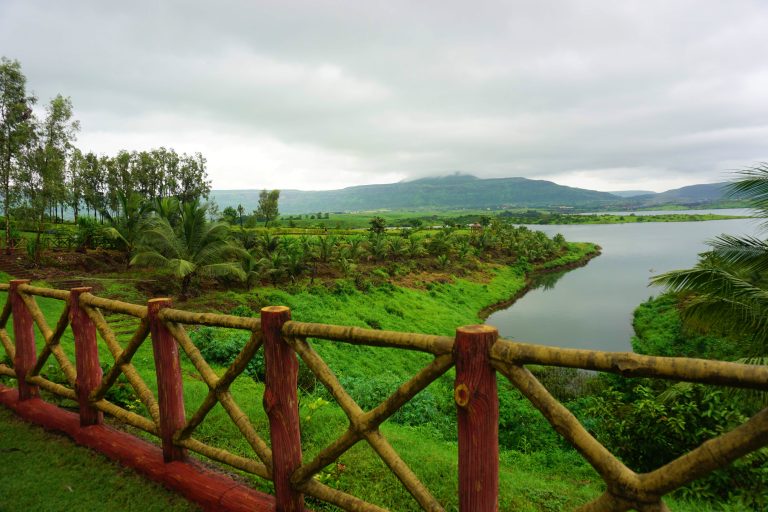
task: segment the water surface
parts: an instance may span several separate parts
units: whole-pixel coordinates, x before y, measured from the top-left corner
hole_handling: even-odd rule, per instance
[[[544,276],[536,289],[532,290],[506,310],[495,312],[487,319],[487,323],[498,327],[501,336],[521,341],[566,347],[616,351],[631,351],[632,312],[642,302],[659,293],[659,288],[648,286],[650,277],[669,270],[692,267],[696,262],[698,253],[708,250],[704,242],[722,233],[737,235],[758,233],[758,222],[752,219],[728,220],[699,222],[529,226],[552,235],[560,232],[570,241],[590,241],[602,246],[602,254],[589,262],[587,266],[558,275]]]

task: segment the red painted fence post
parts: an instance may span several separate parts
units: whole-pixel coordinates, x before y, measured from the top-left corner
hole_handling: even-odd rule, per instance
[[[459,510],[463,512],[494,512],[498,510],[498,420],[499,410],[495,371],[490,364],[490,349],[498,337],[496,328],[485,325],[475,325],[457,328],[454,350],[456,373],[454,395],[457,407],[459,454]]]
[[[148,300],[148,314],[157,379],[159,413],[160,417],[160,435],[162,443],[163,455],[165,462],[184,460],[186,456],[186,450],[173,444],[173,436],[177,430],[183,428],[186,422],[185,415],[182,378],[177,343],[172,335],[158,316],[161,310],[172,306],[172,300],[164,297]]]
[[[85,312],[80,306],[79,301],[81,294],[88,293],[92,291],[90,287],[71,288],[69,299],[69,318],[75,341],[76,367],[77,376],[76,385],[76,390],[79,406],[80,425],[84,426],[103,424],[103,416],[102,412],[91,406],[88,398],[92,392],[100,386],[102,378],[102,372],[99,359],[95,325]]]
[[[303,494],[292,489],[290,482],[291,475],[302,464],[302,457],[297,393],[298,373],[298,362],[295,352],[284,340],[281,333],[283,324],[291,319],[290,309],[283,305],[261,308],[261,322],[264,341],[264,350],[266,370],[264,401],[264,407],[269,419],[273,459],[273,466],[276,506],[277,512],[301,512],[305,510]]]
[[[29,280],[11,280],[9,293],[11,301],[16,354],[14,359],[14,363],[18,384],[18,396],[20,401],[25,400],[39,396],[39,388],[35,385],[31,385],[26,382],[26,375],[35,366],[37,357],[35,341],[34,324],[32,317],[18,291],[19,286],[29,283]]]

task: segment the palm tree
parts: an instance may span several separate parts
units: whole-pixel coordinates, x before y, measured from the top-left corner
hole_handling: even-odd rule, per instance
[[[158,215],[150,217],[144,225],[141,244],[130,263],[139,266],[150,266],[164,268],[181,280],[181,297],[187,297],[193,278],[200,276],[216,277],[233,277],[242,281],[247,278],[240,262],[248,257],[248,253],[233,241],[228,225],[224,222],[209,222],[206,217],[207,207],[194,201],[180,205],[179,214],[179,224],[175,229],[166,217]]]
[[[708,242],[712,250],[703,254],[695,267],[691,269],[671,271],[653,278],[652,283],[666,286],[668,290],[683,294],[682,317],[693,324],[728,334],[743,340],[743,353],[748,359],[768,355],[768,241],[748,236],[737,237],[723,234]],[[740,177],[729,185],[727,194],[749,200],[755,217],[768,218],[768,164],[764,163],[739,172]]]
[[[113,218],[107,210],[103,210],[102,214],[109,222],[111,226],[104,229],[105,235],[117,241],[122,245],[125,257],[126,269],[130,264],[132,254],[135,250],[140,238],[142,225],[150,206],[139,194],[132,192],[129,194],[120,191],[116,194],[119,202],[119,212],[116,218]]]

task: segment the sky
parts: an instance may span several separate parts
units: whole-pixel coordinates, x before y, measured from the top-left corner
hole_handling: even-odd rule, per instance
[[[43,105],[58,93],[71,97],[81,128],[76,146],[100,154],[165,147],[206,156],[213,189],[331,189],[462,172],[484,178],[519,176],[598,190],[664,190],[692,184],[732,179],[732,172],[768,159],[768,1],[663,0],[413,1],[135,1],[125,2],[0,0],[0,55],[20,61],[29,88]]]

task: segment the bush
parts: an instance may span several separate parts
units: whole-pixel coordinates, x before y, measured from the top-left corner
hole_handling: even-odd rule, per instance
[[[747,419],[742,410],[743,402],[727,397],[723,390],[695,384],[676,384],[658,394],[643,382],[623,390],[612,386],[599,397],[595,397],[587,412],[595,419],[592,425],[597,438],[618,457],[634,470],[642,472],[654,470],[697,447],[705,441],[727,432]],[[762,510],[768,502],[768,449],[763,449],[738,460],[733,464],[691,484],[676,492],[684,497],[699,500],[737,500],[746,506]]]

